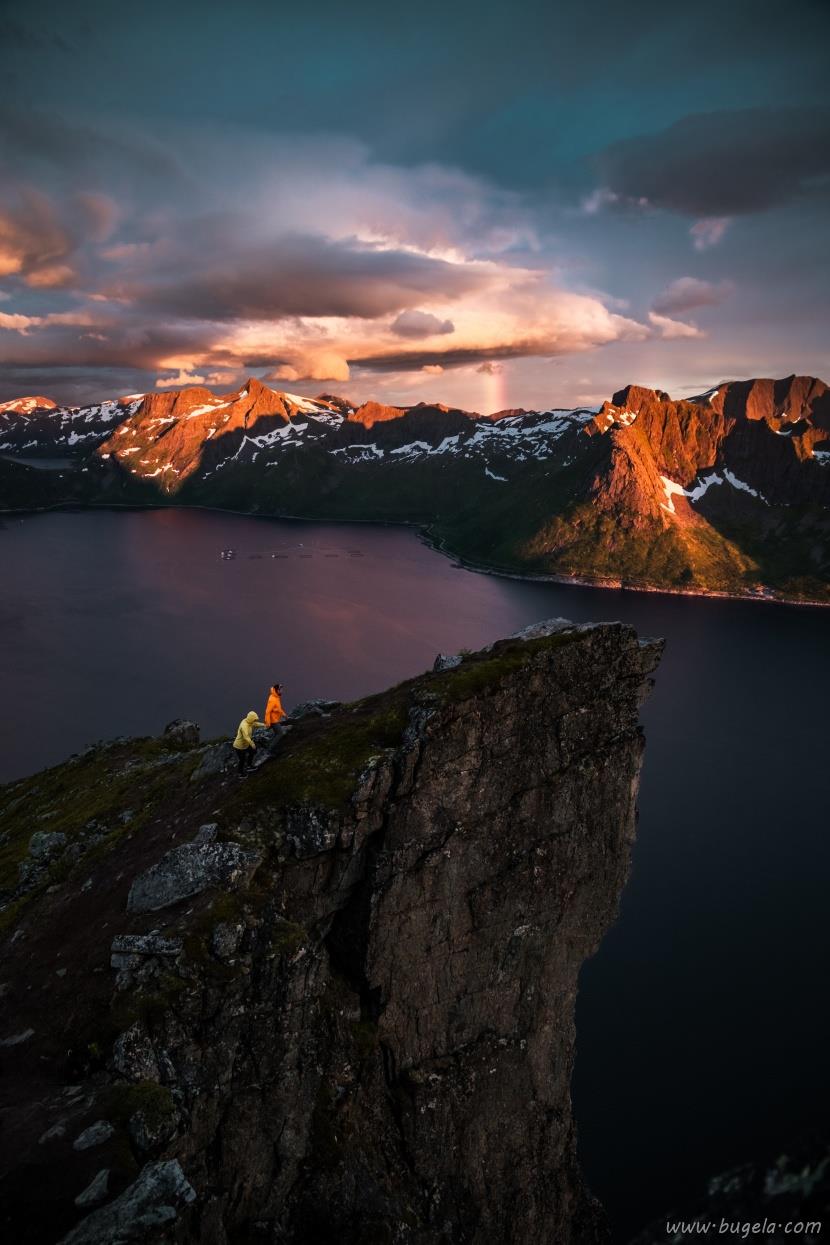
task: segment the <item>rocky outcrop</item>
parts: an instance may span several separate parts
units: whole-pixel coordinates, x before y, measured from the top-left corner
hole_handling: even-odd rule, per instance
[[[195,842],[172,849],[156,864],[136,878],[131,887],[127,905],[128,911],[138,913],[159,911],[200,893],[212,885],[220,885],[226,890],[237,889],[251,877],[261,859],[260,853],[247,851],[234,842]]]
[[[195,786],[183,780],[202,755],[197,747],[157,772],[168,782],[142,826],[17,910],[7,960],[6,1033],[33,1030],[27,1041],[3,1052],[7,1100],[0,1142],[1,1221],[10,1239],[49,1240],[81,1245],[109,1239],[225,1245],[241,1241],[511,1245],[588,1245],[605,1239],[604,1220],[579,1171],[569,1091],[574,1051],[574,1006],[579,970],[613,919],[628,868],[643,740],[637,716],[661,647],[620,624],[576,626],[557,619],[361,703],[299,716],[265,765],[245,780],[219,774]],[[145,916],[127,895],[170,869],[171,855],[236,844],[257,864],[235,891],[216,884]],[[49,998],[26,987],[50,972],[58,947],[67,978],[49,977]],[[33,804],[65,789],[65,777],[52,771],[39,796],[19,790]],[[80,1151],[72,1143],[103,1122],[114,1134]],[[110,789],[108,752],[93,767]],[[112,754],[118,773],[130,772],[122,749]]]
[[[65,1238],[63,1245],[124,1245],[128,1242],[152,1238],[163,1239],[165,1228],[176,1220],[179,1211],[194,1201],[196,1194],[185,1178],[179,1164],[175,1161],[147,1164],[139,1177],[121,1196],[107,1206],[93,1213]],[[102,1171],[86,1192],[87,1196],[94,1194],[99,1200]]]
[[[191,747],[199,743],[200,735],[200,729],[197,724],[185,719],[176,719],[165,726],[163,735],[173,747]]]

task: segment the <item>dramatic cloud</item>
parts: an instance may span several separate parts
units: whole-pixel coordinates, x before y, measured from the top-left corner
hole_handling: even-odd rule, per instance
[[[604,150],[597,161],[604,195],[626,203],[645,202],[650,206],[701,218],[725,217],[761,211],[800,196],[826,192],[830,165],[830,108],[759,108],[702,113],[688,116],[661,131],[615,143]]]
[[[452,333],[455,327],[452,321],[447,319],[443,320],[433,314],[414,309],[410,309],[399,314],[391,326],[391,331],[401,337],[410,338],[424,338],[437,335],[444,335]]]
[[[318,236],[288,235],[254,249],[245,247],[231,227],[224,236],[214,222],[196,222],[187,247],[181,241],[158,252],[156,272],[149,279],[129,276],[106,287],[110,295],[147,308],[185,317],[216,321],[311,316],[378,317],[399,311],[429,296],[453,299],[492,284],[492,269],[485,264],[452,262],[407,250],[392,249],[352,238],[334,240]]]
[[[786,15],[773,0],[699,1],[694,13],[644,0],[636,14],[644,39],[627,43],[624,73],[618,56],[631,22],[631,11],[606,5],[602,23],[578,0],[520,6],[514,23],[483,9],[476,18],[439,4],[441,40],[435,40],[431,0],[400,36],[377,6],[292,12],[290,25],[245,0],[206,23],[192,0],[167,6],[149,25],[139,9],[45,0],[6,0],[0,4],[0,73],[8,88],[0,105],[0,388],[10,398],[23,386],[61,399],[198,383],[229,389],[250,372],[299,388],[329,381],[394,401],[425,391],[479,409],[575,400],[635,379],[669,389],[677,377],[689,393],[727,375],[821,369],[827,337],[828,115],[825,52],[830,10],[809,0],[794,0]],[[206,65],[249,65],[252,46],[277,74],[211,73]],[[694,321],[722,302],[707,342]],[[492,90],[492,52],[501,54],[498,91]],[[431,84],[412,106],[414,81]]]
[[[652,311],[664,315],[688,312],[696,308],[720,305],[732,293],[734,288],[731,282],[723,281],[715,283],[689,276],[685,276],[673,280],[652,303]]]
[[[148,174],[141,198],[134,200],[132,183],[119,202],[94,179],[53,193],[19,191],[27,207],[5,213],[6,277],[26,288],[29,304],[5,307],[10,342],[0,340],[0,360],[9,368],[24,368],[42,361],[55,367],[148,369],[152,386],[166,387],[261,370],[274,382],[345,381],[353,368],[420,373],[502,358],[558,356],[648,335],[649,330],[612,310],[621,300],[571,292],[537,255],[537,242],[515,197],[454,171],[432,167],[407,170],[375,165],[359,144],[334,140],[254,144],[192,136],[176,155],[188,178],[161,182]],[[61,291],[60,266],[68,270],[62,305],[46,300]],[[327,195],[319,195],[319,167],[327,167]],[[106,140],[83,133],[91,148],[97,151]],[[218,163],[227,175],[217,187],[213,172]],[[116,168],[124,152],[110,152]],[[281,177],[270,174],[276,159]]]

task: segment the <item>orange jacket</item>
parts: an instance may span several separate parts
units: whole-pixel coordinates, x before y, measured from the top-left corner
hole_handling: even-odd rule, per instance
[[[278,723],[282,718],[286,716],[286,712],[283,708],[280,695],[276,688],[272,687],[269,692],[269,696],[265,712],[264,719],[267,726],[272,726]]]

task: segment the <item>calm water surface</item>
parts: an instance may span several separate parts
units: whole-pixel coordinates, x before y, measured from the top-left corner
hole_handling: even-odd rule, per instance
[[[284,681],[288,704],[317,695],[349,700],[430,667],[436,652],[476,647],[543,617],[561,615],[577,620],[622,619],[668,641],[655,692],[643,711],[648,743],[633,873],[618,922],[583,973],[578,1010],[578,1056],[575,1097],[585,1168],[623,1240],[627,1232],[701,1186],[705,1176],[826,1117],[828,1098],[827,900],[830,866],[826,737],[830,684],[827,656],[828,612],[733,602],[640,595],[503,580],[460,570],[402,529],[264,521],[203,512],[53,514],[8,520],[0,532],[3,592],[0,601],[0,780],[36,770],[101,737],[158,732],[174,716],[193,717],[207,736],[230,733],[248,708],[262,709],[269,682]]]

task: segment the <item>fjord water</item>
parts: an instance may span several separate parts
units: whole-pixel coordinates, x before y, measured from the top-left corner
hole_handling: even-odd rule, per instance
[[[144,513],[66,513],[8,519],[0,532],[4,586],[0,606],[0,781],[31,772],[112,734],[154,734],[177,715],[198,720],[205,737],[229,733],[248,709],[262,710],[269,682],[283,680],[288,704],[311,697],[354,698],[426,669],[437,652],[477,647],[540,618],[621,619],[668,641],[655,689],[643,712],[647,741],[638,842],[619,920],[583,972],[577,1015],[578,1052],[575,1099],[583,1159],[591,1185],[609,1209],[618,1239],[687,1195],[701,1192],[706,1175],[786,1141],[827,1112],[827,902],[830,846],[824,738],[830,687],[826,640],[830,614],[816,610],[588,589],[499,579],[461,570],[404,529],[269,521],[199,512],[160,511]]]

